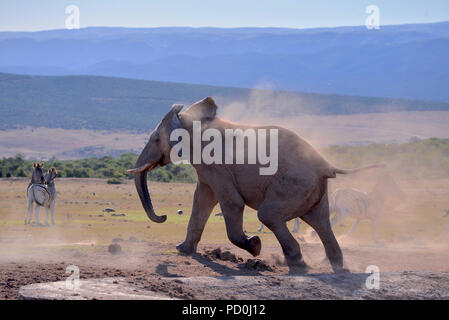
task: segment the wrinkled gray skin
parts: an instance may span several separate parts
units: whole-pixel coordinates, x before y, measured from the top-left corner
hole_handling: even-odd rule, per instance
[[[288,265],[292,268],[303,270],[307,268],[298,243],[287,228],[286,221],[299,217],[311,226],[318,234],[325,248],[326,254],[335,272],[343,269],[343,255],[330,226],[327,187],[327,179],[335,177],[337,173],[353,173],[367,168],[345,170],[334,168],[308,143],[289,130],[279,127],[252,127],[225,121],[216,117],[216,103],[209,97],[192,105],[185,112],[180,112],[183,106],[175,105],[151,134],[149,141],[138,158],[135,168],[129,171],[135,173],[135,184],[143,206],[149,218],[155,222],[165,222],[166,216],[155,215],[147,187],[147,173],[156,167],[170,164],[170,149],[175,143],[169,143],[170,133],[177,128],[184,128],[192,134],[192,120],[202,120],[202,131],[209,127],[218,129],[222,134],[224,140],[224,129],[271,128],[278,128],[279,159],[277,172],[270,176],[259,175],[260,164],[193,164],[198,176],[198,180],[193,201],[193,206],[185,241],[176,247],[180,252],[186,254],[195,253],[206,223],[215,205],[219,203],[224,217],[228,238],[233,244],[255,256],[259,255],[261,248],[261,242],[258,236],[248,237],[243,230],[243,211],[245,205],[257,210],[259,220],[273,232],[280,243]]]

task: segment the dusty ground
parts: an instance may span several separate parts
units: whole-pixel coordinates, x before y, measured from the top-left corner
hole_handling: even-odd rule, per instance
[[[164,277],[209,276],[227,276],[231,275],[276,277],[288,274],[290,270],[282,263],[281,250],[273,234],[269,231],[259,234],[263,244],[262,255],[256,260],[247,253],[231,245],[226,237],[223,218],[214,214],[221,210],[216,206],[207,226],[197,254],[193,256],[182,256],[175,251],[175,244],[183,240],[189,217],[194,185],[184,184],[149,184],[158,214],[168,214],[168,221],[162,225],[150,223],[141,208],[132,183],[120,185],[107,185],[103,180],[87,179],[60,179],[56,181],[59,199],[56,208],[56,227],[23,226],[26,206],[25,191],[28,181],[24,179],[2,179],[0,183],[0,299],[17,299],[19,287],[26,284],[67,279],[66,266],[73,265],[79,266],[81,279],[122,276],[130,283],[144,289],[162,292],[175,297],[191,299],[209,298],[206,291],[176,282],[164,281]],[[368,265],[377,265],[381,272],[414,271],[433,272],[429,276],[429,282],[447,283],[449,268],[449,235],[439,240],[435,240],[449,223],[449,218],[443,218],[443,211],[449,208],[449,179],[418,181],[398,181],[408,196],[407,203],[398,204],[392,201],[380,221],[379,230],[380,245],[373,245],[370,239],[370,224],[366,221],[361,223],[358,229],[349,237],[343,236],[353,221],[349,219],[335,229],[344,254],[346,266],[354,273],[364,273]],[[311,267],[310,274],[330,273],[331,269],[327,263],[323,262],[324,252],[322,245],[311,237],[307,226],[302,224],[299,234],[295,235],[300,241],[305,260]],[[374,183],[369,179],[346,178],[331,180],[331,191],[338,187],[350,185],[368,191]],[[244,225],[247,233],[255,233],[260,224],[253,210],[246,210]],[[109,254],[108,247],[112,242],[121,246],[121,253]],[[113,208],[115,212],[102,212],[106,208]],[[178,209],[184,210],[183,216],[176,213]],[[41,221],[45,216],[45,211],[41,210]],[[236,291],[234,298],[241,298]],[[126,216],[112,216],[122,213]]]

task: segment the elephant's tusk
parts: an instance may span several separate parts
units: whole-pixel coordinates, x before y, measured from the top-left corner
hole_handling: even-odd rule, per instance
[[[129,169],[127,171],[128,173],[132,173],[137,174],[135,173],[140,173],[146,170],[151,171],[156,167],[159,165],[156,163],[153,164],[146,164],[143,166],[137,168]]]

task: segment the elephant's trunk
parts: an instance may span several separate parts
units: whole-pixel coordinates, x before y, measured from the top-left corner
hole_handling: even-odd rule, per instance
[[[135,174],[135,185],[143,207],[145,210],[147,215],[151,221],[158,223],[162,223],[166,221],[167,217],[166,215],[159,216],[155,214],[150,196],[147,185],[147,177],[148,169],[142,171]]]

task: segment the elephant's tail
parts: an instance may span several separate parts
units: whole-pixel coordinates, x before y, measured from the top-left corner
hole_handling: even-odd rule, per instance
[[[344,169],[336,168],[334,167],[330,168],[330,172],[329,177],[335,178],[336,176],[336,174],[350,174],[355,173],[366,170],[374,168],[385,168],[386,166],[386,164],[382,163],[378,164],[370,165],[366,166],[352,169]]]

